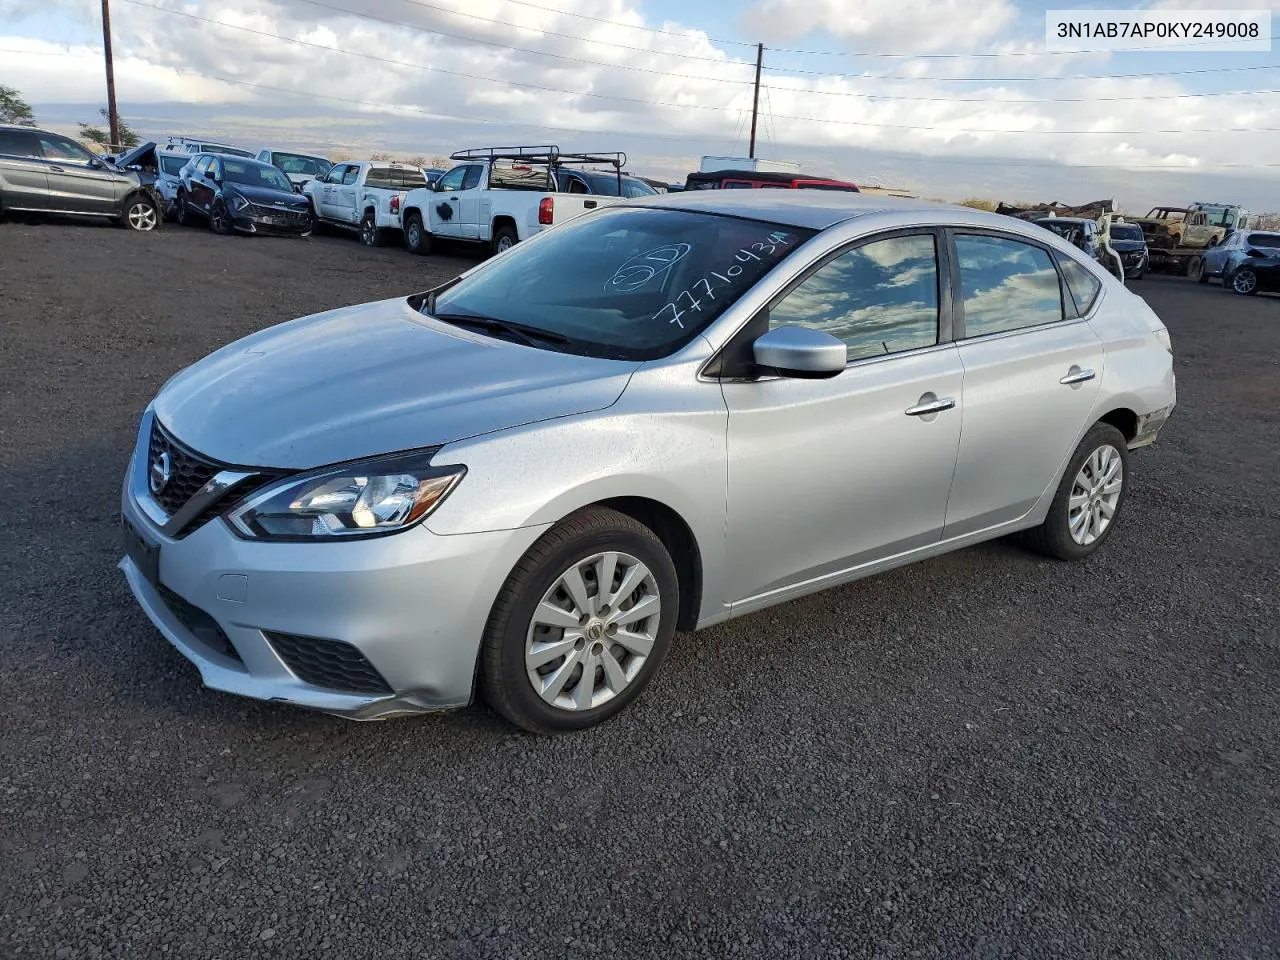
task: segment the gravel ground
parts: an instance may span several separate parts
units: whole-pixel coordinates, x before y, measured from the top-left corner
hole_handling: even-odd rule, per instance
[[[1171,327],[1178,359],[1180,407],[1156,448],[1138,455],[1126,517],[1108,547],[1084,565],[1048,562],[1003,542],[982,546],[779,607],[699,634],[682,636],[654,686],[628,714],[588,734],[545,740],[514,732],[482,709],[363,725],[209,692],[134,605],[117,570],[117,489],[139,410],[174,370],[238,336],[303,313],[418,290],[468,261],[362,249],[349,238],[268,242],[171,228],[149,237],[103,227],[8,224],[0,226],[0,568],[7,589],[0,610],[0,956],[7,957],[1015,957],[1277,957],[1280,941],[1280,302],[1157,277],[1135,283]]]

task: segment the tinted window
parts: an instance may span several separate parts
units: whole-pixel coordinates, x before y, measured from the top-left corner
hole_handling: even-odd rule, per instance
[[[357,180],[359,175],[360,169],[358,165],[349,165],[344,172],[342,180],[342,185],[353,185]]]
[[[556,189],[550,169],[546,164],[535,167],[525,164],[495,163],[490,167],[489,182],[490,187],[500,187],[506,189],[525,189],[543,192]]]
[[[428,185],[428,180],[424,172],[420,168],[406,167],[392,168],[391,177],[393,185],[401,189],[414,189]]]
[[[1083,316],[1087,314],[1101,289],[1101,283],[1090,270],[1069,257],[1063,256],[1058,259],[1071,296],[1077,309],[1078,315]]]
[[[471,190],[478,186],[481,180],[483,169],[480,165],[468,165],[465,174],[461,187],[462,190]]]
[[[67,160],[82,163],[89,163],[95,159],[93,154],[79,145],[65,138],[47,134],[42,134],[39,139],[46,158],[52,160]]]
[[[392,187],[391,170],[388,168],[371,168],[367,174],[365,180],[365,185],[371,187]]]
[[[812,235],[813,231],[732,217],[657,208],[610,208],[567,222],[529,244],[519,244],[437,296],[433,312],[439,316],[453,315],[491,317],[570,338],[564,345],[548,344],[550,348],[608,357],[643,359],[664,356],[693,339],[757,281]]]
[[[966,336],[971,337],[1017,329],[1060,320],[1063,316],[1059,278],[1050,254],[1043,248],[1011,238],[974,235],[958,235],[955,240],[961,280]]]
[[[817,270],[770,310],[770,326],[797,325],[823,330],[847,343],[849,361],[936,344],[937,340],[938,305],[938,280],[935,241],[931,234],[890,238],[872,242],[846,252]]]
[[[321,176],[330,169],[331,164],[322,158],[281,152],[276,152],[273,157],[267,156],[259,156],[260,160],[272,163],[286,174],[305,175],[313,177]]]
[[[643,181],[632,178],[624,178],[622,184],[623,196],[630,198],[642,196],[656,195],[658,191],[648,184]]]
[[[1248,235],[1247,244],[1260,247],[1280,247],[1280,234],[1258,233],[1253,233]]]
[[[1137,225],[1131,224],[1113,224],[1111,227],[1111,235],[1113,239],[1120,240],[1143,240],[1143,235],[1141,230]]]
[[[435,186],[437,190],[443,192],[450,192],[457,191],[460,187],[467,170],[466,166],[460,166],[452,169],[442,176]]]
[[[186,157],[162,156],[160,160],[161,173],[175,177],[179,175],[188,161]]]
[[[287,192],[292,192],[293,188],[291,183],[276,167],[252,161],[240,160],[228,157],[220,162],[224,169],[224,177],[228,182]]]
[[[0,154],[22,157],[38,157],[42,154],[36,134],[10,130],[0,130]]]

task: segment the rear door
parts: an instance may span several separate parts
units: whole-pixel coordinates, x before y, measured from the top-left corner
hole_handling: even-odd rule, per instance
[[[36,131],[0,130],[0,204],[5,209],[52,210],[46,165]]]
[[[52,133],[39,133],[39,140],[47,164],[46,168],[53,209],[74,213],[93,214],[116,214],[118,201],[122,196],[127,178],[108,167],[89,151],[67,138]]]
[[[1075,306],[1049,249],[1027,239],[992,231],[955,230],[953,240],[959,280],[955,291],[958,352],[964,371],[962,433],[959,455],[947,510],[945,538],[961,536],[1018,519],[1031,510],[1054,481],[1084,431],[1099,391],[1105,360],[1104,346]]]

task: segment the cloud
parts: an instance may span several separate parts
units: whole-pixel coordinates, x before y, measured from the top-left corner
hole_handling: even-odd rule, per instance
[[[1016,5],[1009,0],[894,0],[890,2],[854,3],[847,0],[756,0],[741,17],[744,32],[768,42],[791,42],[807,34],[821,30],[849,43],[852,48],[920,53],[938,51],[966,51],[983,42],[997,37],[1017,19]]]

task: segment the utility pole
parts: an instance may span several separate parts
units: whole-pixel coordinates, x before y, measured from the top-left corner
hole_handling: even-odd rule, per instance
[[[750,136],[749,158],[755,159],[756,134],[763,53],[763,43],[757,43],[757,54]],[[107,0],[103,0],[104,10]]]
[[[101,7],[106,75],[108,106],[109,131],[111,143],[110,150],[114,152],[121,149],[118,112],[117,112],[110,23],[109,0],[101,0]]]

